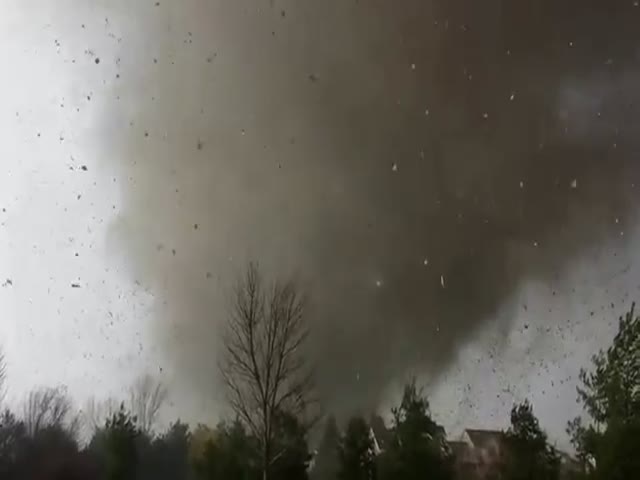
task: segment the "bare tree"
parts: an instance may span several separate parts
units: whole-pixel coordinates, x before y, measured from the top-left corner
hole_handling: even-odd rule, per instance
[[[157,419],[159,411],[166,400],[168,392],[164,385],[150,375],[142,375],[129,390],[129,395],[130,411],[136,418],[138,427],[145,433],[149,433],[152,429]]]
[[[223,357],[220,363],[221,376],[226,387],[230,404],[233,410],[257,438],[261,446],[263,479],[267,480],[269,467],[283,452],[273,451],[276,420],[282,411],[301,419],[306,412],[310,403],[312,390],[311,373],[304,361],[301,350],[308,335],[308,330],[303,318],[304,300],[291,282],[265,286],[256,264],[250,264],[245,274],[238,283],[233,293],[230,312],[223,338]]]
[[[0,404],[4,399],[6,392],[5,386],[7,376],[6,367],[5,357],[3,352],[0,348]]]
[[[86,428],[84,433],[90,437],[96,430],[104,426],[106,420],[118,412],[121,402],[112,397],[107,398],[106,400],[98,401],[93,397],[88,399],[82,412],[83,425]]]
[[[78,434],[79,420],[78,416],[72,413],[72,404],[64,388],[60,387],[47,387],[30,392],[24,407],[24,420],[28,435],[35,435],[46,428],[57,427],[65,430],[74,435]]]

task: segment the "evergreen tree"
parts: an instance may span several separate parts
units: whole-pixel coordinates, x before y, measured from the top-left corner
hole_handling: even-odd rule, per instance
[[[581,370],[580,377],[582,385],[578,389],[578,398],[582,403],[591,421],[585,425],[580,417],[568,423],[568,431],[581,458],[589,466],[593,476],[600,479],[623,480],[631,478],[640,478],[640,463],[637,455],[630,452],[640,452],[640,361],[640,318],[635,316],[635,302],[626,314],[619,318],[618,331],[614,338],[611,346],[605,351],[601,351],[592,357],[592,368]]]
[[[537,419],[534,415],[532,405],[526,401],[513,407],[511,411],[511,426],[505,435],[506,459],[504,464],[503,475],[503,480],[558,480],[560,461],[555,449],[548,444],[546,433],[542,430]]]
[[[258,480],[261,475],[261,468],[259,444],[257,440],[248,433],[238,420],[229,425],[221,423],[216,430],[214,437],[206,442],[202,456],[196,460],[196,470],[198,477],[204,480]]]
[[[369,424],[361,417],[354,417],[349,422],[347,426],[346,432],[341,440],[338,452],[339,464],[339,468],[337,478],[340,480],[374,480],[376,477],[376,461],[374,449],[374,445]]]
[[[429,402],[413,381],[405,386],[401,403],[399,407],[392,409],[393,421],[391,432],[391,440],[380,459],[382,478],[386,480],[420,480],[428,478],[432,480],[447,480],[453,478],[453,459],[449,451],[446,441],[444,428],[440,426],[431,418]]]
[[[136,425],[136,418],[128,413],[122,404],[120,410],[107,419],[103,429],[97,430],[88,447],[100,464],[107,480],[135,480],[138,464],[138,451],[136,443],[140,433]]]
[[[320,442],[314,462],[314,467],[311,473],[312,480],[335,480],[338,470],[338,451],[340,444],[340,434],[335,416],[329,416],[325,424],[325,428]]]

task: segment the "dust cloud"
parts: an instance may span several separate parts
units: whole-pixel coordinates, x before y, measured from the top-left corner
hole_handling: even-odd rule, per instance
[[[295,276],[310,294],[309,312],[313,330],[311,354],[317,365],[319,394],[326,408],[335,411],[375,407],[389,384],[413,370],[437,376],[467,342],[502,310],[524,282],[546,283],[572,268],[582,253],[595,246],[623,252],[635,220],[638,137],[638,7],[630,1],[569,1],[327,0],[321,1],[185,0],[111,3],[102,30],[113,39],[116,54],[106,57],[95,52],[112,96],[101,112],[104,162],[117,163],[125,210],[111,229],[111,242],[124,247],[134,275],[156,294],[154,337],[182,389],[214,403],[221,399],[215,366],[220,322],[225,318],[225,290],[249,259],[257,259],[271,276]]]

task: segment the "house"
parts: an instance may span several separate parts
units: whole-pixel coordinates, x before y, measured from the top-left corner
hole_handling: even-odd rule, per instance
[[[499,479],[501,470],[506,458],[505,436],[503,432],[492,430],[466,429],[460,439],[447,442],[455,457],[454,466],[457,480],[478,480]],[[556,449],[557,454],[560,460],[560,479],[573,479],[584,470],[581,463],[570,455]]]
[[[457,478],[467,480],[483,480],[497,477],[504,462],[505,455],[504,438],[504,433],[499,431],[474,429],[466,429],[458,440],[448,442],[455,458],[454,467]]]

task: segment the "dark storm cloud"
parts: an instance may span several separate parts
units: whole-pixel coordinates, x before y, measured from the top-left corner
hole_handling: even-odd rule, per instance
[[[135,7],[143,31],[125,31],[114,73],[114,100],[105,113],[112,153],[122,159],[125,205],[113,235],[126,246],[135,271],[158,292],[157,339],[185,388],[206,399],[215,391],[216,330],[224,314],[223,289],[249,258],[258,259],[270,273],[297,275],[312,294],[313,354],[318,366],[320,393],[329,409],[375,406],[389,382],[417,370],[436,373],[452,359],[452,354],[505,305],[525,279],[547,280],[568,267],[586,247],[605,243],[614,249],[624,246],[620,231],[630,224],[637,199],[637,131],[639,10],[632,1],[448,1],[230,1],[201,1]]]

